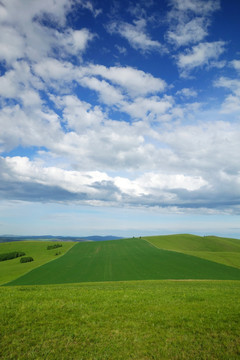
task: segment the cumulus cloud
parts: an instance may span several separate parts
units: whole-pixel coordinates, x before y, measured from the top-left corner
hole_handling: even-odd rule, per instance
[[[143,206],[146,201],[145,196],[157,196],[158,200],[162,199],[174,198],[167,191],[177,189],[184,189],[188,191],[192,191],[197,190],[207,183],[199,177],[195,177],[180,175],[167,175],[156,173],[149,173],[132,180],[122,177],[110,177],[105,173],[96,171],[88,172],[73,171],[65,170],[54,167],[44,167],[40,162],[31,162],[27,157],[17,157],[9,158],[0,158],[1,166],[4,170],[1,177],[3,187],[8,182],[10,186],[19,183],[21,184],[22,194],[18,187],[17,191],[21,198],[27,193],[27,187],[34,188],[33,184],[41,186],[35,186],[35,190],[42,190],[42,187],[56,189],[53,193],[53,199],[49,199],[54,201],[57,192],[65,192],[69,194],[69,201],[73,200],[75,193],[75,201],[84,200],[101,200],[107,202],[119,201],[123,202],[128,199],[129,204],[136,202],[138,197],[141,205],[141,197]],[[42,196],[42,191],[36,199]],[[107,190],[109,197],[106,197]],[[48,190],[46,195],[49,197]]]
[[[114,87],[104,80],[100,80],[96,78],[92,77],[83,77],[80,81],[81,85],[85,86],[89,88],[98,92],[99,93],[100,101],[101,101],[106,104],[111,105],[117,104],[123,100],[123,97],[120,90]]]
[[[40,97],[38,91],[42,89],[43,86],[40,80],[32,74],[30,65],[25,61],[21,60],[13,64],[11,69],[7,71],[4,75],[0,77],[0,95],[4,98],[12,98],[17,99],[22,102],[23,105],[30,105],[34,106],[41,105]]]
[[[5,27],[1,29],[4,34],[5,35],[0,37],[0,48],[1,46],[0,59],[2,61],[6,61],[11,63],[13,61],[24,56],[24,49],[25,43],[24,39],[18,32],[18,31],[13,28],[8,26],[3,26]]]
[[[66,27],[66,18],[74,3],[73,1],[60,0],[56,2],[53,0],[48,1],[44,0],[40,2],[35,0],[31,1],[31,7],[25,0],[16,0],[10,1],[3,0],[0,5],[0,12],[2,21],[1,30],[3,35],[0,40],[1,50],[0,60],[6,60],[9,65],[18,59],[27,57],[30,61],[37,61],[41,58],[58,53],[62,56],[68,56],[66,54],[79,55],[86,49],[88,42],[92,40],[94,36],[88,29],[73,30]],[[44,19],[48,19],[48,23],[58,24],[61,30],[58,30],[44,24]],[[82,6],[87,2],[80,1],[78,5]]]
[[[33,108],[23,110],[19,105],[15,105],[11,106],[6,106],[0,110],[0,125],[1,129],[0,140],[0,151],[9,151],[20,145],[25,146],[44,146],[49,147],[50,142],[60,141],[63,134],[58,116],[53,111],[49,110],[31,109]]]
[[[100,65],[91,65],[86,69],[86,73],[90,75],[100,76],[104,78],[121,87],[131,95],[133,96],[142,95],[146,95],[151,93],[162,92],[166,87],[166,82],[160,78],[156,78],[150,74],[145,72],[128,66],[124,67],[116,66],[107,68],[106,66]]]
[[[46,82],[59,81],[65,81],[71,82],[74,77],[74,71],[75,73],[74,67],[71,63],[66,61],[62,61],[52,58],[46,58],[33,65],[33,69],[36,74]]]
[[[45,0],[41,1],[3,0],[0,4],[0,15],[2,23],[1,51],[0,58],[3,70],[0,77],[0,150],[2,154],[0,161],[0,194],[2,198],[29,201],[79,202],[95,205],[134,206],[171,208],[175,211],[200,208],[212,210],[234,208],[239,198],[239,146],[240,130],[238,125],[227,122],[217,122],[210,117],[206,123],[201,123],[197,120],[205,115],[199,111],[200,103],[192,101],[199,93],[187,82],[178,91],[164,80],[164,69],[157,67],[152,74],[144,66],[124,65],[111,61],[106,66],[93,60],[85,61],[84,55],[93,43],[99,40],[99,36],[86,27],[73,29],[68,26],[68,15],[75,6],[90,11],[94,18],[100,16],[101,10],[95,8],[90,1]],[[179,52],[175,59],[182,75],[187,77],[195,68],[220,66],[219,58],[225,47],[224,41],[200,42],[208,35],[209,17],[220,5],[217,1],[174,1],[170,3],[179,19],[169,28],[167,36],[169,42],[179,47],[191,44],[191,48]],[[113,21],[107,30],[117,39],[119,34],[135,49],[143,53],[162,52],[164,47],[148,33],[148,22],[140,8],[132,8],[132,14],[138,19],[131,23],[126,21]],[[214,85],[225,89],[228,93],[222,108],[223,112],[240,111],[240,80],[223,77],[217,80]],[[19,146],[30,151],[29,157],[5,155]],[[239,71],[239,60],[233,60],[230,64],[235,70]],[[172,12],[168,20],[173,24]]]
[[[169,96],[165,96],[161,98],[157,96],[154,96],[149,98],[145,98],[137,97],[133,102],[124,104],[122,110],[126,112],[132,116],[130,117],[144,119],[150,121],[160,121],[166,119],[162,116],[168,112],[168,110],[172,108],[173,104],[173,98]]]
[[[65,96],[59,97],[52,96],[51,98],[58,107],[62,109],[63,115],[63,119],[67,125],[67,128],[79,133],[82,131],[94,127],[96,130],[106,118],[106,116],[101,110],[99,106],[95,106],[93,107],[88,103],[80,100],[77,96],[67,95]]]
[[[187,175],[183,173],[149,172],[131,179],[123,176],[110,176],[101,171],[80,171],[66,170],[55,167],[47,167],[40,161],[31,161],[27,158],[22,157],[4,158],[0,157],[1,179],[0,193],[4,198],[24,200],[29,201],[29,192],[31,192],[31,201],[65,201],[69,202],[107,205],[156,207],[162,208],[189,209],[212,209],[216,211],[227,211],[236,207],[237,212],[240,195],[239,189],[240,179],[240,173],[227,173],[227,169],[223,168],[215,174],[206,172],[201,175],[197,174]]]

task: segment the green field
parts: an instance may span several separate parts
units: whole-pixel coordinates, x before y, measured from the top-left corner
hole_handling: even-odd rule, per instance
[[[18,258],[6,261],[0,262],[0,284],[2,284],[11,281],[37,267],[45,263],[56,259],[56,252],[60,252],[59,256],[64,254],[76,243],[70,242],[60,242],[63,246],[59,249],[47,250],[47,246],[56,244],[56,242],[48,241],[13,241],[15,242],[4,243],[0,243],[0,253],[6,253],[16,251],[22,251],[26,253],[26,256],[32,256],[34,260],[33,262],[25,263],[20,263],[20,258]]]
[[[194,235],[186,234],[178,234],[176,235],[171,235],[143,237],[148,241],[155,246],[161,249],[171,250],[195,256],[212,261],[224,264],[225,265],[236,267],[240,269],[240,240],[234,239],[217,237],[213,236],[207,236],[203,237]]]
[[[130,360],[209,360],[236,360],[240,358],[240,340],[239,336],[240,320],[240,283],[236,281],[134,281],[130,282],[100,283],[64,285],[0,287],[0,358],[4,360],[57,360]]]
[[[15,251],[23,251],[35,260],[31,263],[21,264],[19,258],[0,262],[0,284],[13,286],[0,286],[0,359],[7,360],[91,360],[235,360],[240,359],[240,281],[240,241],[213,237],[203,237],[184,235],[149,237],[142,239],[127,239],[101,242],[61,243],[63,247],[57,249],[47,250],[47,246],[56,242],[33,241],[17,242],[0,244],[0,253]]]
[[[78,243],[73,247],[63,256],[55,260],[45,264],[12,281],[9,285],[28,285],[51,284],[76,283],[83,282],[110,281],[143,280],[166,279],[201,279],[240,280],[240,269],[232,267],[174,251],[162,250],[142,239],[125,239],[120,240],[97,242],[88,242]]]

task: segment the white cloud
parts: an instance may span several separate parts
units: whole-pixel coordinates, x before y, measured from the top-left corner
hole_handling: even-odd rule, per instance
[[[102,12],[102,9],[98,9],[94,7],[92,2],[88,0],[84,0],[80,1],[82,7],[87,9],[92,12],[92,13],[95,18],[99,16]]]
[[[9,26],[2,26],[1,29],[0,44],[1,51],[0,52],[0,60],[2,61],[6,61],[11,63],[13,61],[24,56],[25,42],[23,37],[19,34],[17,30]]]
[[[215,209],[224,205],[229,206],[239,197],[239,146],[240,130],[237,124],[214,122],[214,117],[208,115],[206,124],[196,121],[204,116],[199,109],[199,102],[186,103],[198,94],[188,82],[173,96],[165,94],[171,87],[158,74],[165,74],[160,65],[154,76],[137,68],[108,61],[111,66],[98,65],[96,59],[85,62],[83,54],[93,39],[99,40],[98,35],[85,28],[72,30],[67,25],[66,18],[72,7],[79,6],[89,10],[96,17],[101,13],[88,1],[47,0],[27,2],[22,0],[0,1],[0,15],[6,36],[1,36],[2,59],[6,61],[3,74],[0,78],[1,109],[0,114],[0,151],[8,151],[20,146],[29,148],[30,157],[0,158],[1,195],[14,199],[41,201],[78,201],[94,204],[112,204],[122,206],[159,206],[177,209],[201,207]],[[201,41],[207,34],[210,14],[218,8],[218,1],[172,1],[175,11],[181,14],[167,34],[174,45],[183,46]],[[225,43],[221,41],[201,43],[178,54],[177,63],[182,75],[187,75],[197,67],[225,66],[218,59],[224,50]],[[144,53],[163,51],[163,46],[147,32],[149,23],[141,17],[132,23],[122,22],[113,22],[109,30],[124,37],[132,47]],[[238,79],[220,78],[215,84],[229,91],[222,108],[223,113],[240,112],[240,87]],[[239,71],[239,60],[232,60],[231,66]],[[181,127],[181,121],[194,125]]]
[[[177,64],[181,71],[183,76],[187,74],[192,70],[197,67],[201,67],[205,65],[211,65],[211,61],[218,59],[221,54],[225,51],[224,47],[226,42],[220,41],[215,42],[209,42],[201,43],[195,46],[193,46],[191,50],[187,50],[183,53],[180,53],[177,57]]]
[[[34,70],[37,75],[47,82],[53,80],[63,81],[67,81],[71,82],[73,78],[74,74],[74,68],[72,64],[68,62],[50,58],[47,58],[35,64],[33,67]]]
[[[73,1],[61,0],[56,1],[52,0],[46,0],[40,1],[35,0],[31,1],[31,5],[27,2],[23,0],[17,0],[9,1],[3,0],[0,5],[2,20],[1,33],[5,35],[0,38],[1,53],[0,60],[6,60],[9,65],[17,59],[23,58],[27,57],[29,61],[36,61],[50,55],[55,56],[79,55],[86,50],[88,44],[94,37],[88,29],[74,30],[66,28],[66,17],[74,3]],[[51,27],[44,26],[42,21],[46,18],[51,22],[57,24],[61,30],[57,30]],[[79,1],[79,5],[84,2]],[[56,55],[56,49],[58,52]]]
[[[217,0],[170,0],[171,9],[167,16],[169,24],[169,29],[166,34],[167,41],[179,47],[200,42],[208,35],[208,28],[210,24],[210,17],[212,13],[220,8],[220,2]]]
[[[237,150],[240,145],[240,128],[238,124],[232,124],[229,122],[220,122],[216,122],[200,123],[195,125],[181,126],[174,129],[174,131],[163,131],[159,136],[159,141],[163,142],[169,146],[175,155],[172,165],[170,159],[169,165],[174,167],[175,162],[175,168],[181,168],[185,173],[191,171],[191,174],[201,174],[205,180],[211,179],[210,183],[217,181],[219,171],[225,171],[231,175],[239,173],[239,164],[240,156]]]
[[[126,95],[133,97],[155,93],[162,92],[166,89],[167,85],[163,79],[155,77],[149,73],[134,68],[129,66],[124,67],[118,66],[107,67],[102,65],[96,65],[90,64],[87,66],[81,66],[77,67],[72,65],[70,62],[49,58],[44,60],[43,60],[33,66],[36,75],[40,76],[45,81],[51,83],[54,81],[67,81],[70,83],[74,80],[80,84],[96,91],[103,92],[107,90],[103,90],[108,87],[114,94],[117,92],[120,100],[121,96]]]
[[[162,115],[164,115],[168,110],[172,108],[173,104],[173,99],[169,96],[165,96],[161,98],[157,96],[152,96],[154,97],[146,98],[140,98],[142,97],[137,98],[131,103],[125,103],[121,109],[131,115],[131,117],[135,118],[139,118],[144,120],[153,121],[159,121],[163,120]]]
[[[71,171],[62,169],[55,167],[45,167],[39,162],[32,162],[26,157],[12,157],[14,158],[7,157],[5,160],[5,164],[9,171],[9,175],[5,173],[4,176],[8,181],[10,173],[13,180],[19,180],[23,182],[31,182],[49,186],[54,186],[61,187],[66,190],[74,193],[83,192],[92,193],[97,192],[89,186],[95,183],[95,182],[106,181],[110,180],[109,176],[102,172],[95,171],[82,173],[77,171]]]
[[[196,97],[198,93],[196,93],[198,92],[194,90],[189,88],[184,88],[176,92],[176,95],[181,95],[179,96],[187,98]]]
[[[108,191],[113,191],[110,201],[114,200],[112,199],[123,201],[125,194],[129,196],[128,202],[134,202],[136,198],[148,195],[153,196],[157,196],[165,200],[172,200],[176,197],[167,192],[168,190],[181,189],[185,189],[188,191],[193,191],[199,189],[207,184],[201,177],[194,177],[176,174],[177,175],[169,175],[158,173],[148,173],[133,180],[123,177],[109,177],[106,173],[97,171],[89,171],[87,172],[66,170],[55,167],[46,167],[40,162],[34,162],[25,157],[8,157],[6,158],[0,158],[1,165],[5,170],[2,175],[2,180],[5,182],[9,181],[12,182],[18,181],[24,184],[30,183],[62,188],[70,193],[82,195],[84,192],[84,199],[98,199],[101,192],[108,187]],[[103,201],[109,202],[107,198]]]
[[[25,146],[44,146],[49,147],[51,142],[60,141],[62,134],[59,118],[55,113],[50,110],[45,110],[33,107],[21,109],[20,105],[15,105],[11,106],[6,106],[0,110],[0,126],[1,130],[0,137],[0,151],[7,151],[20,145]],[[27,96],[26,92],[23,96]]]
[[[102,65],[91,65],[86,69],[86,73],[93,75],[100,76],[104,78],[121,87],[131,95],[133,96],[142,95],[146,95],[151,93],[162,92],[166,87],[165,81],[159,78],[155,78],[150,74],[134,68],[130,67],[124,67],[116,66],[108,68]]]
[[[62,97],[56,97],[52,96],[50,100],[53,100],[57,106],[61,108],[63,113],[63,119],[66,123],[68,128],[75,131],[79,133],[93,127],[97,130],[98,126],[104,121],[106,117],[98,106],[93,107],[88,103],[80,100],[75,96],[69,95]]]
[[[171,174],[147,173],[142,176],[138,180],[142,187],[147,191],[147,189],[155,193],[159,191],[173,189],[184,189],[190,191],[197,190],[204,186],[208,184],[201,176],[187,176],[183,174]]]
[[[213,82],[216,87],[222,87],[228,89],[232,94],[226,96],[224,101],[222,104],[221,108],[221,112],[225,114],[234,114],[234,113],[238,114],[240,109],[240,80],[238,79],[233,79],[224,77],[220,77],[217,81]]]
[[[82,52],[86,50],[88,44],[94,37],[94,36],[88,29],[84,28],[85,29],[77,30],[66,30],[65,32],[61,33],[57,32],[55,33],[56,39],[53,44],[53,47],[59,47],[60,49],[60,55],[63,56],[62,50],[63,51],[64,51],[67,57],[72,55],[79,56]]]
[[[158,40],[152,40],[148,34],[146,28],[146,19],[141,19],[139,20],[135,20],[133,25],[125,22],[112,22],[108,27],[108,31],[111,33],[117,33],[127,40],[134,49],[142,51],[143,53],[147,53],[153,51],[162,51],[163,47]]]
[[[239,95],[240,97],[240,80],[235,78],[233,79],[225,77],[220,77],[219,79],[214,82],[214,85],[218,87],[223,87],[228,89],[237,95]]]
[[[142,122],[132,125],[115,121],[104,120],[100,123],[97,116],[98,109],[93,108],[74,97],[67,96],[56,99],[60,105],[64,106],[65,118],[78,133],[71,131],[57,136],[58,130],[53,126],[56,120],[52,119],[52,130],[51,134],[44,132],[44,123],[35,126],[35,136],[32,129],[28,139],[22,135],[20,125],[13,124],[12,129],[16,129],[16,136],[22,136],[23,144],[29,145],[30,140],[37,144],[45,145],[54,156],[61,156],[62,162],[65,156],[67,167],[71,161],[70,170],[56,164],[51,166],[44,163],[44,157],[39,156],[39,161],[34,161],[20,157],[1,159],[1,179],[2,188],[7,189],[6,196],[27,199],[29,186],[35,186],[36,199],[43,198],[47,201],[59,200],[64,197],[68,201],[76,201],[96,203],[123,206],[165,206],[177,209],[185,208],[220,209],[234,208],[234,204],[240,195],[239,191],[240,177],[239,162],[240,130],[239,125],[223,122],[198,123],[193,125],[171,127],[155,131],[145,124],[145,129]],[[144,138],[143,133],[154,140],[154,136],[157,141],[149,142]],[[41,137],[37,138],[37,133],[41,133]],[[24,126],[30,125],[28,120]],[[81,126],[86,127],[81,132]],[[14,134],[8,134],[13,139]],[[90,169],[100,169],[94,172]],[[62,189],[65,193],[58,192]],[[48,124],[47,130],[51,129]],[[121,176],[118,171],[123,172]]]
[[[42,103],[41,99],[39,95],[38,90],[42,89],[41,81],[37,78],[31,73],[31,69],[27,62],[23,61],[19,61],[14,63],[12,69],[6,72],[4,75],[0,77],[0,95],[4,98],[11,98],[19,101],[21,105],[34,107],[40,106],[41,108]]]
[[[232,114],[234,113],[239,114],[240,112],[240,97],[238,96],[231,95],[227,96],[224,102],[223,101],[221,112],[225,114]]]
[[[204,39],[208,34],[207,29],[208,22],[203,18],[196,18],[184,23],[186,22],[179,22],[175,27],[174,25],[173,29],[168,31],[166,35],[168,42],[175,44],[180,47],[181,46],[187,45],[193,43],[197,43]]]
[[[218,0],[170,0],[170,3],[174,9],[184,12],[190,11],[198,15],[208,15],[208,14],[217,10],[220,8],[220,1]]]
[[[233,60],[233,62],[232,60],[230,64],[234,67],[235,70],[240,71],[240,60]]]
[[[98,80],[97,78],[91,77],[83,77],[80,81],[79,79],[80,84],[98,92],[99,93],[100,101],[101,101],[106,104],[111,105],[116,105],[122,101],[123,97],[121,91],[117,89],[104,80]]]
[[[127,55],[127,49],[125,47],[121,46],[120,46],[117,44],[115,44],[115,48],[117,49],[119,53],[123,55]]]

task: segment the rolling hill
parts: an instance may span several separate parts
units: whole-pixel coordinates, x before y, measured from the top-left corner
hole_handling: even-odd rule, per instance
[[[145,241],[146,240],[158,248],[162,249],[175,251],[190,255],[195,256],[212,261],[226,265],[235,267],[240,268],[240,240],[235,239],[218,237],[214,236],[205,236],[203,237],[194,235],[186,234],[179,234],[175,235],[171,235],[144,237]]]
[[[157,248],[156,244],[152,244],[144,239],[126,239],[110,241],[94,242],[86,242],[78,243],[74,246],[63,256],[45,264],[12,281],[7,285],[25,285],[56,284],[86,282],[111,281],[144,280],[171,279],[205,279],[240,280],[240,269],[235,268],[187,254],[179,252],[179,248],[187,248],[191,250],[194,246],[196,251],[205,249],[216,249],[217,245],[207,243],[211,241],[207,239],[201,246],[200,239],[196,238],[197,244],[193,245],[195,237],[188,235],[180,247],[181,241],[181,236],[177,236],[170,246],[171,250]],[[238,247],[234,241],[230,241],[229,247],[237,251]],[[225,250],[228,248],[223,240],[218,248]],[[164,239],[163,246],[167,244],[166,238]],[[178,249],[178,251],[173,251],[173,248]]]
[[[24,252],[28,256],[33,257],[34,261],[23,264],[21,264],[19,258],[13,259],[8,261],[4,261],[0,262],[0,284],[6,283],[19,277],[33,269],[45,263],[56,259],[56,257],[64,255],[75,243],[73,242],[61,242],[62,247],[58,249],[47,250],[47,246],[51,245],[56,244],[56,242],[48,241],[19,241],[15,242],[0,243],[0,253],[7,253],[15,251]],[[58,253],[58,255],[55,254]]]

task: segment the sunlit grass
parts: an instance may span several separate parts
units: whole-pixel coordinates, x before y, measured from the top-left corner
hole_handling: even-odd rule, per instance
[[[239,339],[240,317],[240,283],[236,281],[131,281],[133,282],[100,283],[64,285],[6,287],[0,288],[0,331],[1,337],[0,358],[6,360],[14,359],[35,360],[39,359],[104,360],[126,359],[147,360],[176,359],[203,360],[207,359],[230,360],[237,360],[240,356],[240,343]]]
[[[205,236],[203,237],[194,235],[186,234],[176,234],[178,235],[155,236],[147,237],[143,237],[148,241],[155,246],[161,249],[171,250],[199,257],[208,260],[223,264],[229,266],[240,268],[240,240],[236,239],[224,238],[212,236]]]
[[[76,243],[70,242],[60,242],[63,246],[58,249],[47,250],[47,246],[51,245],[56,244],[56,242],[48,241],[15,241],[17,242],[0,243],[0,253],[5,253],[15,251],[22,251],[28,256],[33,257],[34,261],[26,263],[20,263],[20,258],[18,258],[2,262],[0,262],[0,284],[8,282],[15,279],[20,276],[41,265],[56,258],[56,252],[60,252],[59,256],[64,254]]]

